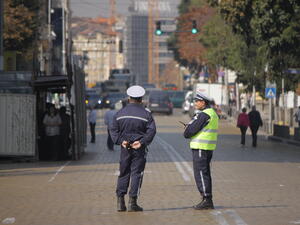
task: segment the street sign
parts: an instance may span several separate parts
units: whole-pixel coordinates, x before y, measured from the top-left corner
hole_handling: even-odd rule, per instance
[[[265,88],[265,94],[266,98],[275,98],[276,96],[276,88]]]

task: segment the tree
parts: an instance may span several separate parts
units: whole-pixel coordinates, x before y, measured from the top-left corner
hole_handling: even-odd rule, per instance
[[[172,36],[169,40],[169,47],[174,51],[175,59],[179,64],[189,68],[193,72],[198,72],[203,64],[205,64],[206,60],[204,56],[206,50],[203,45],[199,41],[199,35],[201,35],[201,28],[209,19],[214,13],[213,9],[204,4],[204,1],[198,0],[190,0],[188,1],[183,1],[179,7],[181,14],[178,18],[178,22],[177,27],[176,34]],[[191,30],[194,19],[197,23],[197,27],[200,32],[197,34],[191,34]]]
[[[265,48],[267,55],[272,77],[280,74],[290,66],[295,66],[296,61],[299,61],[300,53],[300,42],[299,38],[300,32],[300,26],[299,22],[300,18],[299,14],[300,12],[300,2],[292,0],[280,0],[272,1],[268,0],[266,1],[256,1],[255,4],[254,18],[252,20],[253,27],[255,28],[255,34],[256,40],[265,43]]]
[[[254,66],[261,68],[258,70],[262,75],[264,66],[268,65],[269,71],[269,79],[278,80],[283,77],[283,71],[292,66],[299,66],[299,60],[300,52],[299,48],[300,42],[299,38],[300,32],[299,17],[300,7],[300,2],[295,0],[224,0],[220,1],[212,0],[207,1],[212,5],[218,7],[220,13],[226,22],[226,23],[230,25],[234,33],[241,35],[242,39],[246,44],[248,48],[249,58],[253,53],[256,58]],[[256,65],[260,62],[264,62],[266,65]]]
[[[5,50],[13,50],[22,51],[31,47],[36,34],[38,25],[37,18],[37,1],[29,1],[26,3],[28,7],[22,3],[23,1],[18,1],[8,0],[5,1],[4,28],[4,42]]]
[[[247,46],[240,35],[234,34],[230,26],[226,24],[219,14],[215,14],[207,24],[203,28],[203,33],[200,37],[200,41],[204,46],[207,50],[206,55],[207,61],[211,68],[217,68],[222,66],[237,72],[237,78],[239,82],[245,84],[250,90],[253,84],[260,88],[259,82],[263,80],[264,72],[264,64],[262,58],[258,53],[257,48],[254,44]],[[255,77],[252,75],[256,73]]]

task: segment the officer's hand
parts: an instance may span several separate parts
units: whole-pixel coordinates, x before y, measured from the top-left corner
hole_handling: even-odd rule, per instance
[[[123,148],[127,148],[128,142],[127,141],[123,141],[121,145],[122,145]]]
[[[142,146],[141,145],[140,141],[136,141],[130,146],[134,149],[138,149]]]

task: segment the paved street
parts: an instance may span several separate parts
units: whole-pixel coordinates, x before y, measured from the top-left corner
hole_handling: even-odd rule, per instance
[[[195,186],[192,169],[191,153],[188,147],[188,141],[183,138],[182,134],[183,130],[178,120],[186,122],[190,119],[177,109],[173,116],[154,115],[158,130],[157,135],[149,150],[141,195],[139,199],[140,205],[144,208],[143,212],[133,213],[116,211],[115,187],[118,173],[119,147],[115,146],[115,151],[108,151],[106,147],[106,128],[103,122],[103,111],[98,111],[97,134],[96,144],[88,144],[86,153],[80,161],[17,163],[0,163],[0,224],[39,225],[123,225],[127,224],[146,225],[200,225],[281,225],[300,224],[300,147],[267,141],[264,136],[259,136],[257,149],[251,147],[251,139],[249,130],[246,142],[246,148],[241,148],[239,144],[240,140],[239,131],[232,123],[222,120],[220,126],[220,134],[217,149],[214,154],[212,165],[213,187],[215,210],[195,211],[190,207],[200,201],[200,196]]]

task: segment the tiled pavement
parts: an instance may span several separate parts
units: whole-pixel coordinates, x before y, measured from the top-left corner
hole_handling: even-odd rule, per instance
[[[221,123],[219,146],[215,154],[212,164],[214,201],[217,209],[205,211],[195,211],[190,207],[199,201],[199,195],[193,181],[191,158],[187,143],[181,136],[182,129],[176,121],[187,119],[178,114],[172,117],[160,116],[155,116],[158,127],[158,134],[150,148],[145,173],[142,190],[139,202],[144,208],[144,212],[134,213],[124,212],[120,213],[116,212],[115,188],[118,170],[119,150],[116,146],[116,151],[108,151],[105,146],[106,134],[102,119],[98,120],[97,133],[97,140],[95,145],[89,144],[85,155],[80,161],[64,162],[47,162],[8,164],[0,164],[0,222],[24,225],[92,225],[96,224],[103,225],[148,224],[181,225],[185,224],[194,225],[277,225],[300,224],[300,152],[296,147],[269,142],[261,138],[257,149],[237,147],[239,142],[238,130],[226,122]]]

